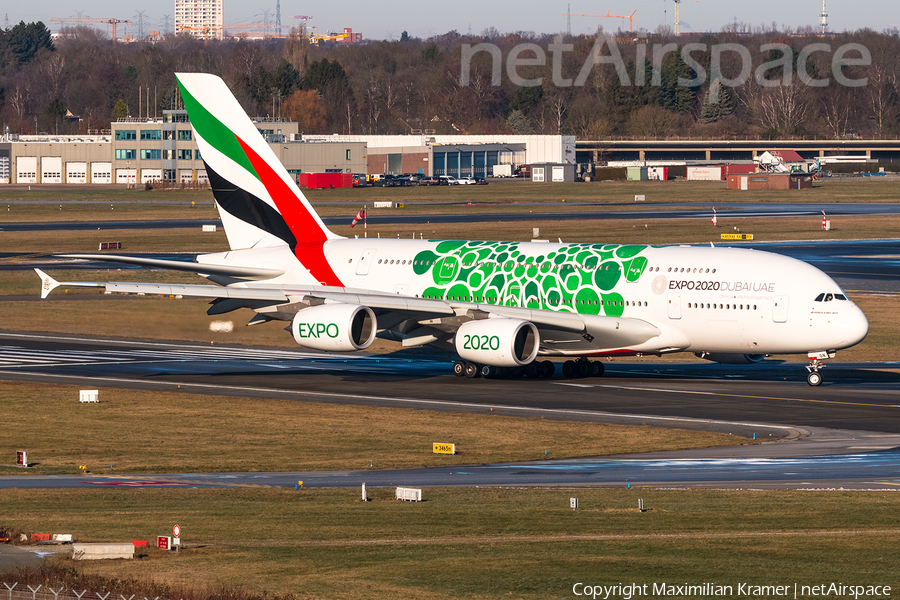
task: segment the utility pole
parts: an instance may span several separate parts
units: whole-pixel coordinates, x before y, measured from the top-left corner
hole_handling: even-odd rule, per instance
[[[138,39],[144,39],[143,20],[143,16],[146,11],[137,11],[138,36]]]
[[[276,35],[281,38],[282,32],[281,15],[280,4],[280,0],[277,0],[276,5],[276,19],[275,21]]]

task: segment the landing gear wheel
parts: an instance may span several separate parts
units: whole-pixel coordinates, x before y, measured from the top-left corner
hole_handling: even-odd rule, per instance
[[[465,362],[457,360],[453,364],[453,372],[457,377],[461,377],[465,376]]]
[[[817,371],[810,371],[807,377],[808,384],[811,386],[820,386],[823,380],[823,377],[821,373]]]
[[[479,367],[474,363],[469,362],[465,364],[464,371],[466,378],[474,378],[478,376],[479,372]]]
[[[571,378],[575,377],[577,373],[576,364],[574,361],[569,360],[564,362],[562,370],[563,376],[567,378]]]
[[[555,364],[551,361],[543,361],[540,365],[540,376],[543,378],[552,378],[555,373]]]
[[[480,372],[481,377],[486,379],[493,378],[497,377],[500,369],[497,367],[493,367],[489,365],[485,365],[481,367]]]
[[[537,378],[541,376],[541,363],[534,361],[524,367],[525,371],[525,377],[531,379]]]
[[[589,377],[592,373],[592,365],[590,361],[586,360],[579,360],[576,364],[576,369],[577,377],[582,378]]]

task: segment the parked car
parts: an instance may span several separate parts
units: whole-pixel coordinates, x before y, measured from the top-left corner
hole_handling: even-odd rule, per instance
[[[442,182],[442,186],[445,181],[447,185],[459,185],[459,180],[454,176],[445,175],[441,175],[440,178]]]
[[[474,180],[475,180],[475,184],[480,185],[486,185],[489,183],[485,178],[481,177],[475,177]]]
[[[353,174],[353,187],[367,187],[369,184],[367,180],[367,176],[364,174]]]
[[[439,177],[424,177],[419,179],[417,185],[428,186],[441,185],[442,183]]]
[[[477,182],[475,178],[473,177],[464,177],[457,180],[457,184],[460,185],[475,185]]]

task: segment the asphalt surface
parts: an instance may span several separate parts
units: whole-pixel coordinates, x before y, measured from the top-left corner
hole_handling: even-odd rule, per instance
[[[633,210],[633,204],[567,203],[568,206],[617,207],[616,210],[556,212],[534,212],[525,209],[530,206],[545,207],[546,203],[516,203],[522,210],[518,212],[434,214],[403,214],[397,211],[369,213],[370,221],[382,224],[471,223],[491,221],[586,220],[645,219],[709,219],[715,206],[719,218],[742,218],[821,215],[824,210],[829,217],[857,215],[900,215],[900,203],[825,203],[821,204],[783,203],[729,203],[712,200],[695,208],[673,207],[672,203],[641,203],[647,210]],[[198,229],[205,224],[222,225],[219,219],[172,220],[74,221],[19,223],[5,223],[0,226],[0,231],[67,231],[125,229]],[[349,224],[353,214],[342,217],[326,217],[321,220],[327,225],[341,226]]]
[[[387,471],[369,470],[327,473],[177,474],[145,476],[109,475],[0,478],[0,487],[195,486],[267,485],[292,486],[300,480],[314,486],[400,485],[642,485],[686,487],[782,487],[808,489],[900,489],[900,363],[834,364],[825,370],[826,384],[815,389],[806,384],[804,366],[769,360],[757,365],[608,362],[606,376],[596,379],[508,380],[471,380],[450,375],[450,360],[409,355],[344,357],[304,351],[136,341],[0,332],[0,379],[36,381],[95,387],[129,388],[347,404],[517,415],[537,418],[635,424],[726,432],[772,443],[654,455],[532,463]]]

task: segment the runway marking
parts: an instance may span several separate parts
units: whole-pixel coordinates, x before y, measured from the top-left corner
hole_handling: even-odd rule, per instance
[[[139,379],[104,377],[96,377],[28,372],[29,377],[70,380],[75,379],[97,382],[106,382],[113,387],[117,384],[132,384],[185,390],[200,389],[273,394],[326,398],[343,398],[414,405],[437,406],[448,406],[486,411],[491,405],[464,402],[407,398],[393,398],[369,395],[270,388],[234,386],[225,385],[150,381]],[[647,415],[566,409],[537,408],[512,405],[494,406],[498,411],[502,410],[521,413],[554,414],[638,420],[642,422],[652,421],[666,423],[671,422],[701,424],[710,424],[773,429],[781,431],[802,431],[802,428],[793,426],[682,417]],[[0,375],[21,375],[21,372],[0,370]]]
[[[702,395],[769,400],[791,401],[798,402],[872,407],[883,408],[898,407],[896,405],[851,402],[845,401],[806,399],[782,397],[757,396],[746,394],[738,394],[693,390],[681,390],[661,388],[646,388],[598,384],[594,387],[635,391],[645,391],[684,394]]]

